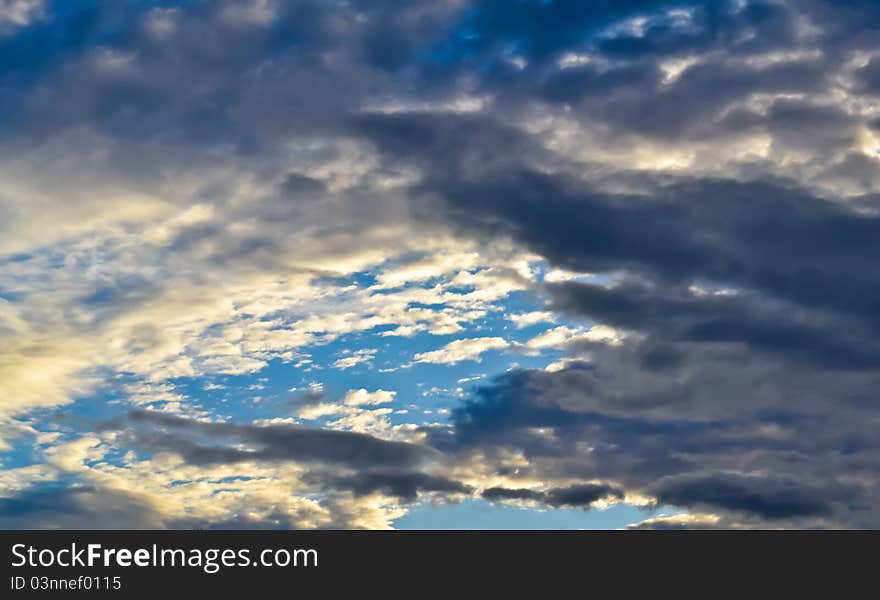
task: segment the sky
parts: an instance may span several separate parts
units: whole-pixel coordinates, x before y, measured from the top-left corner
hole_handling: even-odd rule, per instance
[[[411,0],[114,0],[0,0],[0,528],[299,529],[473,529],[880,528],[880,4],[871,0]]]

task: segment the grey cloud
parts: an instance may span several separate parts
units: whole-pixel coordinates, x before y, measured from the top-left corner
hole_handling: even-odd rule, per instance
[[[85,486],[74,486],[63,488],[29,490],[13,497],[0,498],[0,528],[7,529],[156,529],[165,526],[163,515],[143,499],[121,491]]]
[[[440,492],[445,495],[464,494],[469,494],[473,488],[460,482],[443,477],[414,471],[366,471],[350,475],[331,476],[313,472],[306,480],[319,483],[324,487],[339,491],[349,491],[356,496],[361,496],[379,492],[408,501],[414,501],[420,493],[429,492]]]
[[[619,499],[623,497],[623,491],[613,486],[601,484],[578,484],[566,487],[554,488],[542,491],[518,488],[511,489],[498,487],[488,488],[481,493],[483,498],[492,501],[521,500],[536,501],[556,508],[569,507],[582,507],[587,508],[595,502],[606,498]]]
[[[622,285],[611,288],[586,284],[562,284],[548,287],[555,307],[568,313],[588,317],[596,321],[649,334],[655,342],[665,342],[668,350],[674,342],[741,344],[756,352],[765,352],[819,369],[841,370],[870,368],[880,364],[880,348],[875,345],[872,338],[853,331],[856,320],[847,318],[832,318],[800,309],[796,304],[773,303],[763,298],[745,293],[730,295],[697,294],[685,289],[655,289],[637,284]],[[649,361],[659,356],[652,354],[645,357]]]
[[[293,425],[276,425],[258,426],[228,423],[200,421],[149,411],[131,411],[126,417],[104,424],[102,428],[126,431],[134,444],[152,451],[175,451],[192,464],[204,464],[283,460],[326,463],[353,468],[405,468],[418,466],[432,457],[432,450],[423,446],[401,442],[386,441],[361,433],[316,429]],[[249,451],[237,448],[238,443],[253,446]]]
[[[868,62],[865,66],[857,70],[855,74],[861,87],[862,91],[875,94],[880,93],[880,60],[874,58]]]
[[[550,482],[574,478],[618,481],[619,486],[674,505],[731,515],[724,523],[762,527],[762,520],[784,520],[792,526],[867,526],[877,517],[875,473],[880,461],[870,424],[872,394],[878,383],[876,375],[857,372],[830,378],[807,368],[785,367],[740,351],[700,344],[681,346],[682,359],[657,371],[642,367],[642,348],[596,349],[593,362],[555,372],[513,371],[483,389],[456,413],[451,432],[436,432],[435,443],[449,453],[466,455],[476,450],[492,458],[494,449],[517,449],[526,455],[530,467],[522,476]],[[492,490],[487,498],[541,500],[539,493]]]
[[[446,201],[448,218],[475,232],[507,234],[561,266],[578,271],[599,272],[624,269],[673,281],[700,280],[745,287],[817,308],[851,312],[869,317],[873,313],[872,292],[879,286],[869,259],[876,247],[878,220],[872,215],[859,214],[835,203],[820,199],[789,186],[764,182],[688,181],[660,188],[648,195],[611,195],[581,187],[577,182],[528,170],[488,172],[479,180],[437,182],[429,190]],[[838,270],[840,263],[848,266],[846,271]]]
[[[769,477],[745,477],[740,475],[719,473],[704,475],[692,475],[661,480],[653,490],[655,497],[661,502],[686,507],[699,506],[738,512],[754,515],[770,520],[803,517],[825,516],[831,514],[833,502],[845,502],[853,497],[853,491],[838,485],[815,487],[798,484],[795,480]]]
[[[516,488],[512,489],[500,487],[493,487],[483,490],[481,495],[485,499],[490,501],[523,500],[537,501],[544,498],[543,493],[535,490],[520,488]]]
[[[549,490],[546,495],[547,501],[551,506],[559,507],[574,506],[584,506],[589,505],[601,499],[609,497],[619,499],[623,497],[623,492],[619,489],[612,486],[593,484],[583,484],[562,488],[558,488]]]

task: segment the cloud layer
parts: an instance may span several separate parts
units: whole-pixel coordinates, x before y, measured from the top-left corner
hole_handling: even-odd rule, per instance
[[[646,519],[633,527],[876,527],[880,522],[880,452],[877,429],[880,168],[880,10],[874,2],[817,0],[465,2],[310,1],[126,2],[0,2],[0,398],[0,519],[4,527],[388,527],[412,506],[476,498],[534,509],[644,507]]]

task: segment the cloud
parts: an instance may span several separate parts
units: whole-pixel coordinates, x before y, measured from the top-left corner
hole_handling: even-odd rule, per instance
[[[479,360],[480,355],[487,351],[503,349],[509,346],[508,342],[502,338],[496,337],[489,337],[485,338],[470,338],[452,341],[437,350],[415,354],[414,361],[418,363],[453,364],[468,360]]]
[[[792,480],[719,474],[711,474],[706,476],[688,476],[660,481],[654,491],[658,501],[684,507],[701,506],[753,514],[769,520],[797,517],[824,516],[832,512],[832,502],[851,500],[852,493],[841,487],[829,487],[813,488],[801,485]]]
[[[733,528],[733,524],[722,522],[718,516],[710,514],[691,514],[686,513],[677,515],[653,517],[637,523],[629,525],[627,529],[636,530],[692,530],[722,528]]]
[[[342,369],[348,369],[363,363],[369,363],[378,351],[374,349],[359,349],[347,356],[344,356],[338,359],[333,365],[335,368]]]
[[[339,401],[329,398],[325,393],[311,393],[299,399],[296,413],[300,418],[311,421],[324,420],[323,427],[327,429],[365,434],[386,440],[393,440],[403,442],[420,442],[424,437],[417,426],[410,423],[392,424],[389,418],[395,411],[391,408],[381,406],[395,401],[396,392],[379,389],[371,392],[364,388],[349,391]]]
[[[4,33],[10,29],[24,27],[30,24],[35,20],[43,15],[44,7],[44,0],[3,0],[0,3],[0,33]]]
[[[517,328],[523,328],[540,323],[547,322],[554,322],[556,317],[552,312],[546,311],[533,311],[533,312],[518,314],[511,314],[506,316],[511,321],[512,321]]]
[[[415,500],[419,493],[430,492],[441,492],[446,495],[457,494],[467,494],[472,490],[469,486],[443,477],[430,475],[419,472],[365,472],[357,475],[334,477],[325,477],[318,475],[313,476],[324,485],[336,490],[349,490],[356,496],[363,496],[378,492],[411,501]]]
[[[135,445],[154,450],[174,451],[192,464],[230,463],[252,461],[292,460],[300,462],[323,462],[355,468],[373,466],[402,467],[419,465],[431,457],[431,449],[408,443],[381,440],[365,434],[317,429],[288,424],[259,426],[199,421],[152,411],[132,411],[121,421],[107,423],[102,427],[109,431],[117,430],[125,424],[134,426],[127,432]],[[244,450],[239,444],[249,445]]]
[[[557,371],[514,371],[479,389],[477,397],[455,412],[451,438],[437,431],[433,442],[448,452],[491,456],[515,449],[524,453],[525,466],[518,467],[522,478],[536,479],[546,485],[575,478],[616,481],[627,497],[653,498],[656,503],[711,510],[730,525],[759,526],[763,521],[816,526],[857,526],[872,521],[874,483],[850,484],[841,473],[863,473],[863,464],[874,464],[876,447],[859,416],[875,376],[854,373],[830,379],[809,368],[799,371],[721,348],[697,348],[684,356],[646,370],[639,350],[603,346],[591,363],[575,363]],[[843,386],[851,392],[850,402],[838,402],[833,392]],[[529,492],[521,498],[540,501],[540,495]]]
[[[525,347],[530,350],[539,350],[547,348],[556,348],[578,344],[606,342],[615,345],[620,344],[625,333],[604,325],[592,326],[587,330],[575,329],[565,326],[556,327],[548,330],[532,338],[525,343]]]
[[[386,527],[422,496],[454,499],[481,489],[486,499],[565,508],[607,502],[676,505],[687,513],[645,520],[639,527],[874,527],[880,520],[876,404],[878,345],[880,130],[877,117],[879,9],[869,0],[537,2],[355,2],[330,8],[320,2],[113,3],[0,0],[0,387],[0,449],[16,451],[40,437],[31,464],[0,470],[9,492],[0,513],[38,527],[103,522],[125,526]],[[537,352],[562,354],[548,370],[517,368],[461,395],[450,422],[429,422],[391,412],[421,368],[400,372],[405,364],[447,364],[451,383],[470,374],[461,366],[493,350],[535,361]],[[333,369],[348,391],[297,398],[297,425],[267,382],[267,401],[245,413],[234,393],[250,376],[299,377],[305,367]],[[516,331],[540,323],[554,323],[544,333]],[[82,419],[100,414],[98,432]]]
[[[349,391],[344,398],[344,403],[349,406],[378,405],[393,402],[396,392],[384,390],[378,390],[371,392],[362,388],[355,390]]]
[[[95,460],[103,457],[104,452],[100,447],[101,441],[98,437],[92,436],[84,436],[75,441],[54,446],[47,452],[47,463],[53,467],[63,471],[76,471],[80,469],[85,460]]]
[[[594,503],[607,498],[618,499],[623,498],[623,492],[619,489],[612,486],[601,484],[578,484],[571,486],[540,491],[518,488],[513,489],[494,487],[483,490],[482,497],[491,501],[516,501],[521,500],[539,502],[556,508],[567,507],[579,507],[588,508]]]
[[[34,490],[12,498],[0,498],[0,524],[6,529],[156,529],[163,527],[163,520],[154,507],[140,498],[119,491],[89,487],[74,487],[63,489]]]
[[[308,404],[300,408],[297,412],[298,416],[307,420],[312,420],[321,418],[327,416],[338,414],[342,409],[341,405],[329,403],[317,403],[315,404]]]

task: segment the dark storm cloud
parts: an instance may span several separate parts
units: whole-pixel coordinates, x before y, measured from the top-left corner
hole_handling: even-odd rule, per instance
[[[461,482],[419,470],[442,457],[430,447],[407,443],[387,441],[365,434],[283,425],[255,426],[251,425],[200,421],[149,411],[132,411],[124,417],[102,424],[101,428],[119,432],[131,446],[147,452],[175,452],[192,465],[233,464],[246,461],[284,461],[320,467],[305,474],[302,481],[313,489],[330,496],[346,493],[359,497],[376,493],[398,498],[401,502],[415,502],[422,493],[435,493],[445,498],[471,494],[473,488]],[[289,521],[268,516],[248,526],[276,527]],[[197,527],[234,528],[234,523],[209,524],[198,521]]]
[[[428,177],[455,178],[468,171],[481,174],[492,168],[516,165],[529,158],[541,154],[536,142],[523,132],[500,121],[483,114],[472,115],[447,112],[429,112],[422,111],[395,115],[376,113],[367,113],[351,116],[347,122],[352,132],[372,142],[380,151],[391,159],[414,163],[424,169]],[[504,148],[505,152],[498,152],[498,148]]]
[[[520,500],[532,500],[537,501],[543,499],[544,496],[542,492],[528,489],[520,488],[511,489],[499,487],[492,487],[484,490],[481,495],[485,499],[491,501]]]
[[[317,195],[326,190],[325,184],[319,180],[303,175],[295,173],[290,173],[281,186],[284,194],[297,197]]]
[[[880,93],[880,59],[874,58],[869,61],[865,66],[856,71],[856,77],[861,87],[861,91],[874,94]]]
[[[722,513],[718,526],[761,526],[762,520],[814,526],[865,526],[876,520],[878,449],[867,424],[876,420],[875,401],[880,353],[876,340],[880,278],[874,257],[880,255],[878,217],[780,179],[742,181],[680,178],[636,179],[640,193],[609,193],[561,170],[553,174],[533,168],[547,158],[529,139],[510,134],[513,151],[497,157],[486,151],[503,127],[488,119],[466,118],[472,125],[456,137],[458,152],[440,152],[441,160],[422,162],[432,168],[417,190],[421,214],[441,217],[477,238],[511,238],[558,266],[575,271],[618,274],[614,285],[571,283],[546,286],[551,308],[635,333],[621,348],[581,344],[591,361],[553,373],[516,371],[485,388],[456,413],[451,432],[433,432],[435,443],[451,453],[503,448],[524,450],[531,466],[529,476],[612,480],[668,503]],[[785,101],[775,103],[761,119],[778,140],[793,146],[819,140],[836,147],[852,138],[851,121],[837,109]],[[380,118],[394,122],[373,138],[381,148],[404,160],[419,161],[447,145],[434,117],[409,116]],[[590,93],[611,94],[646,75],[634,70],[619,79],[597,79]],[[547,500],[532,490],[491,490],[486,498]],[[411,147],[397,137],[413,131]],[[858,486],[843,484],[850,477],[862,480]],[[743,92],[736,85],[721,96]],[[697,479],[694,473],[723,473]],[[626,108],[621,114],[647,114]],[[812,86],[806,71],[801,83]]]
[[[619,90],[652,88],[658,84],[662,76],[655,65],[627,65],[621,67],[602,70],[591,66],[567,69],[548,78],[541,91],[542,96],[552,102],[578,102],[588,98],[592,99],[606,97]]]
[[[236,515],[231,518],[218,520],[203,518],[196,516],[177,518],[164,514],[148,500],[134,492],[127,492],[95,486],[74,485],[66,488],[55,487],[29,490],[10,497],[0,498],[0,527],[7,529],[185,529],[227,530],[289,529],[296,524],[291,522],[290,515],[281,511],[269,511],[258,516],[250,515]],[[351,528],[353,524],[341,519],[327,522],[321,526],[328,529],[342,529]],[[326,503],[332,508],[332,499]]]
[[[612,195],[583,188],[568,179],[527,170],[487,172],[477,181],[439,181],[428,189],[446,204],[449,218],[467,228],[508,235],[550,259],[554,264],[574,270],[597,272],[623,269],[672,282],[705,280],[749,288],[806,306],[874,318],[880,279],[873,257],[880,249],[880,221],[872,215],[861,214],[788,186],[766,182],[684,181],[659,188],[651,195]]]
[[[379,492],[385,495],[398,497],[403,500],[412,501],[416,499],[419,493],[428,492],[441,492],[448,495],[457,494],[469,494],[473,489],[460,482],[443,477],[412,471],[366,471],[352,475],[333,476],[319,473],[313,473],[306,477],[307,482],[319,483],[325,488],[340,491],[349,491],[356,496],[361,496]]]
[[[163,518],[157,510],[141,498],[124,492],[87,486],[75,486],[66,488],[34,489],[9,498],[0,498],[0,528],[7,529],[155,529],[163,526]]]
[[[187,461],[194,464],[234,463],[246,461],[263,461],[286,460],[306,462],[319,462],[354,468],[404,468],[418,466],[431,457],[433,452],[428,448],[407,443],[382,440],[365,434],[309,428],[295,425],[277,425],[257,426],[240,424],[200,421],[149,411],[131,411],[126,417],[103,424],[102,428],[125,431],[131,438],[132,443],[149,451],[172,451],[178,453]],[[240,443],[252,447],[241,450]]]
[[[484,499],[492,501],[523,500],[539,502],[556,508],[569,507],[580,507],[587,508],[592,504],[600,500],[608,498],[618,499],[623,497],[623,491],[613,486],[601,484],[578,484],[571,486],[540,491],[518,488],[513,489],[496,487],[486,489],[481,494]]]
[[[669,349],[674,342],[743,344],[756,352],[766,352],[791,361],[821,369],[841,370],[870,368],[880,366],[880,348],[871,336],[857,326],[858,320],[850,318],[831,318],[806,311],[786,303],[772,303],[764,299],[746,294],[729,295],[697,294],[685,289],[657,289],[635,283],[609,288],[595,285],[571,284],[553,285],[549,289],[555,307],[571,314],[587,316],[596,321],[652,335],[655,341],[662,340]],[[656,347],[649,347],[646,361],[657,360]]]
[[[623,494],[622,490],[609,485],[587,484],[582,484],[563,488],[557,488],[549,490],[546,494],[546,500],[549,505],[556,507],[563,507],[586,506],[604,498],[622,498]]]
[[[784,367],[746,352],[702,344],[682,345],[675,349],[683,356],[659,371],[644,368],[641,348],[595,349],[594,362],[557,371],[513,371],[483,389],[454,415],[453,438],[437,434],[436,445],[452,453],[482,452],[492,456],[492,447],[522,450],[533,468],[523,474],[530,478],[537,474],[549,481],[572,478],[614,480],[624,489],[637,490],[671,505],[735,513],[738,518],[726,521],[759,524],[760,519],[817,519],[833,526],[866,526],[877,518],[875,473],[880,466],[880,451],[873,432],[875,390],[880,383],[877,373],[855,372],[828,377],[808,368]],[[540,495],[493,490],[486,498],[542,500]]]
[[[795,517],[823,516],[832,513],[832,502],[848,499],[848,490],[839,486],[831,486],[816,488],[800,485],[794,480],[724,474],[710,474],[705,476],[695,475],[661,480],[653,491],[658,501],[684,507],[702,506],[742,512],[768,519],[781,519]]]

